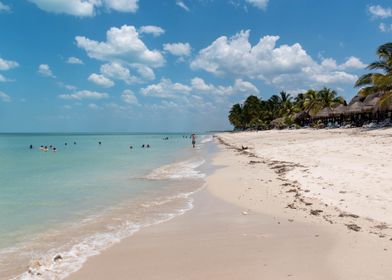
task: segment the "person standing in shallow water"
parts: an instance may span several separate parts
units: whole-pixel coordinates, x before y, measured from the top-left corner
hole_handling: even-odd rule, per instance
[[[192,143],[193,148],[195,148],[196,140],[196,135],[194,134],[191,135]]]

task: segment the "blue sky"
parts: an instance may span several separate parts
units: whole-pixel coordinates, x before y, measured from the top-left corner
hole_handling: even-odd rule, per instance
[[[365,72],[364,66],[375,59],[375,50],[381,44],[390,41],[392,33],[392,2],[355,0],[354,1],[268,0],[94,0],[0,0],[0,132],[161,131],[205,131],[231,128],[227,120],[228,111],[233,103],[242,101],[251,93],[266,99],[282,90],[295,94],[310,88],[332,87],[349,100],[356,92],[353,85],[357,77]]]

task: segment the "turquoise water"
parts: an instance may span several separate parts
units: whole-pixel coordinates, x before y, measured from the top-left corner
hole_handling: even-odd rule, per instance
[[[61,226],[77,224],[89,217],[102,214],[111,207],[126,202],[126,212],[128,220],[136,219],[131,212],[137,212],[139,223],[143,215],[152,215],[151,209],[140,212],[140,207],[128,208],[135,205],[154,199],[187,191],[179,181],[169,179],[197,179],[198,173],[192,170],[201,164],[199,149],[191,149],[190,138],[184,138],[182,134],[130,134],[104,135],[82,134],[0,134],[0,265],[6,266],[10,257],[9,252],[16,258],[21,255],[18,250],[29,248],[29,254],[36,256],[44,252],[39,252],[34,248],[52,248],[48,246],[33,245],[33,238],[38,244],[42,235]],[[68,241],[66,237],[51,233],[52,239],[46,238],[56,246],[63,245],[58,243]],[[85,237],[92,232],[91,226],[106,219],[90,219],[89,231],[79,229],[75,230]],[[147,180],[146,176],[153,170],[168,164],[165,170],[158,169],[158,176],[153,180]],[[40,151],[40,145],[54,145],[58,151]],[[120,219],[120,210],[116,209],[116,218],[111,211],[111,220]],[[142,144],[149,144],[152,148],[141,148]],[[28,264],[19,263],[19,270]],[[170,166],[174,162],[180,162],[180,165]],[[154,215],[163,209],[154,209]],[[104,228],[94,225],[94,230]],[[25,256],[20,259],[24,261],[29,257]],[[160,171],[165,176],[159,178]],[[33,145],[33,149],[29,149],[29,145]],[[169,136],[169,140],[162,139]]]

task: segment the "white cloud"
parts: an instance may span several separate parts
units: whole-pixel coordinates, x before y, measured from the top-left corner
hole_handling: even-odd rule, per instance
[[[159,67],[164,65],[165,61],[161,53],[157,50],[149,50],[147,47],[139,37],[139,34],[134,26],[129,26],[125,25],[120,28],[112,27],[107,32],[107,38],[106,42],[100,42],[81,36],[76,37],[77,46],[85,50],[89,57],[104,61],[119,61],[130,64],[134,63],[138,63],[150,66],[151,67]]]
[[[176,4],[183,9],[184,9],[184,10],[189,12],[190,10],[188,6],[186,5],[184,1],[180,0],[176,0]]]
[[[40,64],[38,68],[38,73],[42,75],[43,76],[55,78],[54,74],[52,72],[52,70],[51,70],[49,65],[45,64]]]
[[[216,86],[212,84],[207,84],[202,78],[196,77],[191,80],[190,85],[187,85],[179,83],[174,83],[169,79],[162,78],[160,82],[156,84],[153,84],[141,89],[141,93],[146,96],[150,96],[162,98],[171,98],[169,99],[182,98],[188,96],[191,94],[208,94],[212,96],[225,96],[232,95],[238,93],[255,94],[259,94],[259,90],[251,83],[240,79],[235,79],[234,85],[230,86],[221,86],[223,85]]]
[[[115,85],[113,81],[108,78],[104,76],[99,74],[93,73],[88,78],[89,81],[95,83],[95,84],[104,87],[108,87],[106,88],[112,87]]]
[[[138,99],[137,98],[134,93],[130,90],[124,90],[121,96],[124,102],[133,105],[139,105]]]
[[[138,1],[140,0],[103,0],[103,2],[105,6],[106,7],[113,10],[121,12],[128,12],[135,13],[138,9]]]
[[[268,4],[269,0],[244,0],[248,3],[256,7],[256,8],[263,9],[263,10],[266,9]]]
[[[324,59],[319,63],[309,56],[299,43],[288,45],[275,46],[280,36],[263,36],[256,45],[252,46],[249,40],[249,31],[242,31],[231,38],[222,36],[217,39],[209,46],[199,52],[197,56],[191,63],[191,68],[195,70],[200,69],[218,75],[231,75],[239,77],[262,80],[278,88],[288,90],[295,88],[319,86],[328,83],[353,83],[357,78],[357,76],[343,71],[349,68],[360,68],[364,65],[360,60],[354,57],[349,58],[344,64],[338,65],[334,59]]]
[[[12,61],[3,59],[0,57],[0,70],[5,71],[18,67],[19,65],[16,61]]]
[[[232,95],[238,93],[245,93],[249,95],[253,94],[254,95],[259,94],[259,90],[251,83],[247,81],[240,79],[236,79],[233,86],[216,86],[211,84],[207,84],[204,80],[198,77],[196,77],[191,80],[192,89],[194,93],[206,93],[223,96],[228,95]]]
[[[0,76],[0,82],[7,82],[8,81],[1,73]]]
[[[155,78],[155,74],[153,70],[149,67],[145,65],[138,64],[134,64],[130,66],[134,68],[135,68],[138,73],[140,76],[142,78],[146,80],[154,80]]]
[[[45,11],[59,14],[61,13],[76,16],[85,17],[89,16],[90,17],[96,15],[96,9],[101,8],[123,12],[136,12],[138,8],[138,0],[28,0],[37,5],[41,9]]]
[[[163,35],[165,32],[166,31],[162,28],[158,26],[157,26],[147,25],[149,26],[144,26],[140,27],[139,32],[142,33],[151,34],[155,37],[157,37]]]
[[[95,12],[95,5],[93,1],[87,0],[89,1],[79,0],[55,0],[57,1],[49,0],[28,0],[37,5],[41,9],[48,12],[57,13],[62,13],[81,17],[88,16],[93,16]]]
[[[100,67],[100,70],[102,74],[106,77],[118,80],[122,80],[123,81],[127,84],[131,84],[140,82],[140,79],[130,73],[129,69],[116,62],[112,62],[114,63],[105,64]]]
[[[78,58],[74,57],[69,57],[67,61],[68,64],[84,64],[82,60]]]
[[[352,56],[348,58],[346,62],[341,65],[340,64],[340,68],[344,70],[347,69],[353,68],[354,69],[362,69],[366,68],[367,65],[365,64],[359,59],[355,57]]]
[[[383,19],[387,18],[392,17],[392,9],[388,7],[389,8],[383,8],[382,6],[378,5],[372,5],[368,7],[368,11],[372,14],[373,17],[378,18],[383,18]]]
[[[391,32],[392,30],[392,24],[390,24],[380,23],[379,26],[380,31],[385,32]]]
[[[192,88],[188,86],[184,85],[180,83],[173,83],[170,79],[162,78],[160,82],[159,83],[150,85],[140,90],[143,95],[164,98],[174,98],[178,97],[178,95],[190,93],[192,90]]]
[[[95,92],[95,91],[82,90],[72,94],[63,94],[59,95],[59,98],[67,100],[74,100],[93,99],[102,99],[109,98],[109,95],[106,93]]]
[[[10,12],[11,10],[10,6],[9,6],[5,4],[0,1],[0,13],[3,12]]]
[[[10,102],[11,100],[10,96],[1,91],[0,92],[0,100],[2,100],[4,102]]]
[[[178,56],[189,56],[191,52],[191,47],[189,43],[171,43],[173,44],[168,43],[163,45],[163,49],[173,55]]]

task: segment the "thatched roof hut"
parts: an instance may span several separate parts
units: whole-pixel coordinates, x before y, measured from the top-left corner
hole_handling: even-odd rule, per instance
[[[324,108],[317,113],[314,117],[314,119],[325,118],[331,117],[332,115],[333,110],[331,108],[327,107]]]
[[[346,114],[359,114],[363,112],[363,110],[364,104],[362,102],[358,101],[354,103],[350,105],[349,105],[346,111]]]
[[[363,112],[369,112],[376,111],[380,109],[380,103],[379,105],[380,99],[380,95],[379,93],[375,93],[375,94],[368,95],[363,102]]]
[[[292,117],[292,120],[295,122],[301,122],[301,121],[310,119],[311,117],[306,111],[302,111],[302,112],[295,113]]]
[[[358,95],[357,95],[353,97],[349,103],[348,106],[350,106],[357,102],[363,102],[365,98],[365,97]]]
[[[344,115],[347,111],[347,109],[348,107],[342,104],[339,105],[333,109],[332,115],[335,116],[339,116]]]

